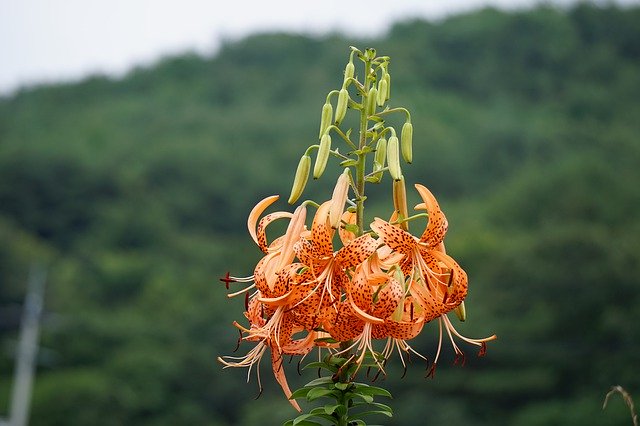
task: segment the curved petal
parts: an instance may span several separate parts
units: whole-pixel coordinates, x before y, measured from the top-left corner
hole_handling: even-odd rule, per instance
[[[335,255],[335,261],[343,267],[345,268],[349,268],[357,266],[361,264],[375,252],[379,244],[380,243],[369,234],[364,234],[339,250]]]
[[[377,298],[371,312],[374,316],[382,318],[387,318],[391,316],[401,302],[404,296],[404,290],[402,284],[394,277],[391,275],[385,285],[384,283],[377,292]]]
[[[409,233],[379,218],[375,218],[373,223],[371,223],[371,229],[375,231],[382,241],[393,250],[407,255],[417,244],[416,239]]]
[[[294,244],[300,239],[300,235],[303,231],[305,227],[306,213],[306,208],[304,205],[300,205],[295,210],[286,231],[281,251],[282,253],[278,267],[279,269],[292,262],[295,256],[294,248]]]
[[[269,224],[274,221],[279,219],[286,218],[291,218],[294,214],[287,212],[275,212],[267,215],[262,218],[259,222],[257,227],[255,231],[258,245],[261,250],[266,253],[280,247],[282,243],[282,237],[279,237],[270,244],[268,243],[266,233],[266,229]]]
[[[329,201],[322,204],[318,209],[314,217],[311,233],[312,234],[311,238],[314,254],[318,257],[328,257],[333,255],[333,245],[332,243],[333,231],[329,223],[329,210],[331,206],[331,202]]]
[[[428,224],[420,239],[420,241],[425,243],[431,247],[438,245],[444,239],[448,226],[448,222],[437,201],[431,192],[427,188],[419,184],[414,185],[424,202],[415,207],[418,209],[426,209],[428,213]]]
[[[373,327],[373,338],[380,339],[388,337],[407,341],[414,338],[419,335],[426,321],[419,317],[416,321],[395,321],[388,318],[383,325],[377,325]]]
[[[356,238],[356,234],[346,229],[344,225],[343,225],[338,228],[339,236],[343,245],[347,246],[346,245]],[[349,225],[356,225],[357,216],[355,212],[351,212],[347,210],[342,215],[341,221]]]
[[[269,206],[279,199],[279,195],[273,195],[265,198],[256,204],[250,213],[247,220],[247,224],[249,233],[256,244],[259,245],[256,230],[256,225],[260,216],[264,211]]]
[[[354,315],[346,302],[341,302],[338,308],[338,312],[327,331],[328,331],[333,338],[339,341],[345,342],[353,339],[359,336],[362,332],[364,328],[364,321]]]
[[[384,323],[384,319],[374,316],[366,312],[358,307],[355,303],[350,294],[347,298],[349,303],[349,305],[352,309],[355,316],[365,322],[373,324],[380,324]]]
[[[450,276],[447,289],[447,304],[449,305],[458,306],[466,297],[468,289],[468,278],[466,273],[452,257],[438,251],[432,251],[431,254],[437,259],[443,263],[446,267],[450,269]]]
[[[447,309],[442,300],[442,297],[438,298],[431,292],[426,289],[426,288],[415,281],[412,281],[409,288],[409,292],[414,299],[423,310],[422,316],[425,322],[428,322],[438,317],[452,309]]]
[[[355,272],[354,277],[346,283],[346,289],[350,298],[357,307],[362,310],[368,310],[371,306],[373,298],[373,289],[368,281],[364,270],[362,267],[358,267]]]
[[[283,363],[284,359],[281,353],[277,352],[276,348],[271,347],[272,366],[274,374],[275,379],[280,385],[285,395],[291,404],[298,412],[302,412],[302,411],[298,403],[294,399],[290,399],[292,393],[290,389],[285,375]]]

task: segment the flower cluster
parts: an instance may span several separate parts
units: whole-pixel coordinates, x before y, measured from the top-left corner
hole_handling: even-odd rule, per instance
[[[391,81],[388,57],[377,57],[374,49],[360,50],[352,48],[350,59],[345,69],[342,89],[329,92],[322,110],[318,144],[310,146],[300,158],[288,203],[294,204],[303,192],[311,169],[311,152],[318,150],[312,175],[316,179],[322,175],[330,157],[336,157],[345,171],[337,179],[331,199],[323,203],[304,201],[292,212],[280,211],[263,215],[279,196],[266,197],[255,206],[248,218],[249,233],[264,255],[257,264],[252,276],[243,278],[227,276],[222,281],[246,283],[246,287],[228,296],[245,295],[248,326],[234,323],[241,333],[241,340],[255,342],[255,346],[244,356],[218,358],[225,367],[248,367],[249,373],[269,350],[275,376],[296,409],[300,410],[288,386],[283,366],[283,355],[305,356],[315,347],[347,360],[353,376],[366,359],[383,371],[386,360],[397,350],[404,365],[403,353],[416,353],[407,342],[417,336],[428,322],[438,320],[440,335],[437,351],[428,374],[432,376],[439,357],[444,333],[451,341],[456,355],[463,356],[453,336],[480,347],[480,354],[484,354],[486,342],[495,338],[472,339],[459,335],[446,314],[453,310],[461,320],[465,317],[464,302],[467,292],[467,275],[454,259],[446,253],[444,242],[448,222],[433,194],[423,185],[415,185],[422,202],[415,207],[422,212],[412,216],[408,215],[405,182],[399,159],[411,164],[413,128],[409,112],[404,108],[388,108]],[[393,212],[388,221],[376,217],[367,227],[364,212],[365,183],[379,184],[386,171],[393,181]],[[353,141],[350,128],[345,132],[339,127],[348,110],[356,111],[360,114],[359,137]],[[265,230],[276,220],[289,220],[284,235],[269,241]],[[399,139],[395,130],[384,121],[394,112],[406,116]],[[427,217],[425,229],[418,237],[409,232],[409,223]],[[337,135],[349,148],[345,155],[332,146],[331,134]],[[363,62],[364,78],[355,75],[354,56]],[[368,156],[373,157],[371,174],[364,174]],[[308,209],[316,209],[312,220],[307,221]]]
[[[459,335],[446,314],[461,307],[467,292],[467,275],[454,259],[445,253],[444,239],[448,223],[434,196],[425,186],[415,185],[422,201],[416,208],[426,210],[428,222],[419,238],[403,229],[395,213],[389,221],[377,218],[370,224],[370,231],[358,236],[352,231],[356,216],[350,209],[344,210],[349,184],[348,174],[342,174],[337,183],[333,198],[317,207],[310,229],[306,226],[307,207],[304,203],[292,213],[282,211],[268,214],[258,220],[267,207],[277,200],[277,196],[268,197],[258,203],[249,216],[248,227],[252,238],[265,255],[257,264],[253,276],[245,278],[225,277],[226,282],[247,282],[252,284],[233,295],[244,293],[247,297],[245,316],[249,322],[249,328],[234,322],[243,334],[242,340],[258,342],[256,346],[244,357],[224,357],[218,359],[227,367],[251,367],[259,362],[265,351],[270,350],[274,374],[287,396],[291,396],[282,365],[283,355],[305,355],[315,347],[324,348],[337,354],[352,353],[356,363],[361,363],[369,353],[382,369],[383,363],[396,348],[399,353],[413,351],[406,342],[419,334],[425,323],[438,319],[440,326],[440,340],[431,373],[437,362],[444,328],[457,354],[463,354],[453,339],[454,335],[471,344],[481,346],[480,354],[484,354],[485,342],[496,338],[472,339]],[[290,220],[285,234],[269,242],[266,235],[268,225],[279,218]],[[373,345],[373,339],[386,340],[384,347],[379,353]],[[341,247],[335,250],[334,239],[340,242]],[[299,408],[293,399],[294,407]]]

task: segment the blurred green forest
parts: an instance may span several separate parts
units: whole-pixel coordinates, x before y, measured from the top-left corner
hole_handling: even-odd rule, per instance
[[[265,195],[281,194],[286,198],[299,156],[317,138],[320,110],[327,92],[339,87],[350,46],[371,47],[391,57],[392,103],[410,109],[414,125],[414,165],[403,168],[408,182],[421,182],[434,191],[449,219],[448,249],[469,273],[468,321],[457,328],[472,338],[498,334],[482,359],[468,346],[466,366],[453,366],[454,352],[447,346],[434,380],[424,378],[425,366],[415,361],[404,380],[396,358],[383,385],[394,393],[392,425],[539,425],[630,424],[629,410],[615,397],[604,412],[600,406],[611,385],[623,385],[640,404],[640,25],[640,7],[598,6],[584,3],[563,10],[547,6],[513,12],[485,9],[433,22],[419,20],[398,22],[380,39],[352,40],[335,33],[321,38],[268,32],[225,44],[213,57],[183,54],[134,71],[118,80],[96,75],[78,83],[27,88],[0,100],[0,418],[7,413],[20,311],[30,263],[46,264],[49,272],[37,375],[32,402],[31,425],[276,425],[294,415],[265,362],[261,368],[265,391],[259,399],[255,378],[245,384],[246,371],[222,370],[215,357],[232,352],[238,335],[230,322],[241,319],[242,300],[229,300],[218,278],[226,272],[248,276],[260,255],[246,232],[246,218],[253,205]],[[437,324],[429,324],[412,347],[432,358],[437,340]],[[324,200],[331,196],[332,178],[309,183],[306,196]],[[314,371],[299,379],[292,364],[289,374],[293,387],[315,377]],[[389,211],[388,202],[371,197],[372,211]],[[381,189],[391,186],[386,176]]]

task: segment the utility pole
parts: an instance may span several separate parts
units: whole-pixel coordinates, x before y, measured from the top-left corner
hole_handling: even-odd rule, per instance
[[[29,273],[25,302],[23,309],[20,334],[16,358],[16,362],[8,420],[4,421],[0,419],[0,426],[27,426],[28,422],[32,387],[38,348],[39,325],[42,312],[46,277],[46,272],[41,265],[32,264]]]

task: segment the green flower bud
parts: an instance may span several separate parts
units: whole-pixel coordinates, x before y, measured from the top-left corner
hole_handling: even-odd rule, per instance
[[[327,164],[330,152],[331,146],[331,138],[329,134],[324,134],[321,139],[316,160],[314,167],[313,174],[313,179],[318,179],[323,173]]]
[[[413,128],[411,122],[405,122],[402,129],[401,134],[401,147],[403,159],[410,164],[412,161],[412,144]]]
[[[381,169],[383,167],[374,161],[373,170],[374,173],[366,177],[365,180],[367,182],[376,184],[380,183],[381,179],[382,179],[383,173],[382,171],[376,172],[376,171]]]
[[[384,164],[386,159],[387,151],[387,140],[384,138],[380,138],[377,143],[374,158],[374,163],[380,164],[382,168]]]
[[[366,108],[367,115],[370,116],[375,114],[376,105],[377,97],[377,90],[374,86],[374,88],[371,88],[368,94]]]
[[[348,104],[349,96],[347,89],[343,87],[339,92],[335,113],[335,117],[334,119],[336,124],[340,124],[346,114]]]
[[[401,179],[402,175],[399,158],[400,154],[399,149],[399,142],[397,136],[391,136],[388,141],[387,148],[387,163],[390,174],[393,180],[397,181]]]
[[[353,63],[354,62],[350,62],[346,65],[344,73],[344,79],[345,81],[354,76],[355,67]]]
[[[385,72],[384,79],[387,82],[386,87],[386,93],[385,97],[387,101],[390,97],[391,81],[390,74]]]
[[[331,123],[332,118],[333,114],[333,108],[330,102],[326,102],[323,106],[322,110],[319,137],[320,139],[324,133]]]
[[[288,204],[294,204],[298,199],[302,193],[306,185],[308,179],[311,163],[311,157],[305,153],[301,158],[298,164],[295,175],[290,196],[288,200]]]
[[[383,77],[379,82],[378,84],[377,101],[378,106],[383,106],[386,100],[387,100],[386,95],[387,97],[387,80]]]

